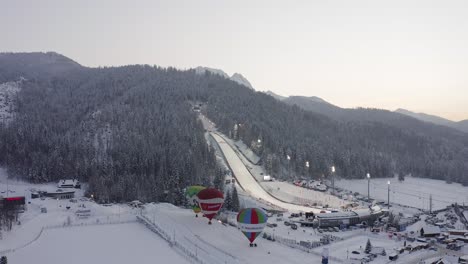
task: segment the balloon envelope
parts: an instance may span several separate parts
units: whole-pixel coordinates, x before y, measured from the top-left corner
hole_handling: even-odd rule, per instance
[[[195,185],[196,186],[190,186],[186,188],[186,190],[185,194],[189,204],[192,208],[192,209],[196,214],[200,212],[201,210],[201,208],[200,208],[197,195],[201,190],[206,189],[207,188],[203,186],[199,186]]]
[[[268,217],[262,209],[256,208],[247,208],[240,211],[237,216],[237,220],[239,228],[248,239],[252,243],[260,234],[263,230],[266,225]]]
[[[210,220],[215,216],[222,206],[224,202],[224,197],[223,193],[218,190],[214,188],[207,188],[205,189],[200,191],[197,195],[201,210],[203,212],[204,216],[208,218]]]

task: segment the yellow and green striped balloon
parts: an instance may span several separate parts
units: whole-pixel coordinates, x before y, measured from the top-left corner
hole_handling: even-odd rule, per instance
[[[196,186],[190,186],[186,188],[186,192],[185,193],[189,204],[196,215],[196,217],[198,217],[198,213],[201,212],[201,209],[199,205],[197,194],[202,190],[206,189],[206,187],[202,186],[194,185]]]

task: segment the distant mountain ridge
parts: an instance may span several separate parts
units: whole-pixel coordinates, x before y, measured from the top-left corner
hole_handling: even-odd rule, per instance
[[[457,122],[440,117],[423,113],[417,113],[404,109],[399,108],[394,112],[398,113],[413,117],[422,121],[429,122],[435,124],[454,128],[464,132],[468,133],[468,120],[465,120]]]
[[[231,76],[230,76],[222,70],[208,67],[199,66],[195,68],[195,72],[198,74],[203,74],[208,71],[208,72],[219,75],[225,78],[233,81],[237,83],[253,90],[254,90],[253,86],[251,84],[244,76],[239,73],[235,73]]]
[[[287,97],[279,95],[269,90],[265,92],[264,93],[271,96],[279,101],[281,101],[287,98]]]
[[[0,73],[0,83],[15,80],[17,79],[19,75],[27,79],[31,79],[52,76],[57,76],[71,71],[86,68],[69,58],[55,52],[33,52],[31,53],[0,53],[0,68],[3,69]]]
[[[389,122],[394,125],[396,121],[401,124],[405,122],[405,126],[411,123],[403,117],[410,117],[424,122],[428,122],[437,125],[447,127],[468,133],[468,120],[456,122],[436,116],[422,113],[416,113],[400,108],[393,112],[391,111],[379,109],[359,108],[342,108],[332,104],[316,96],[309,97],[301,96],[292,96],[286,97],[278,95],[271,91],[264,92],[280,101],[284,102],[291,105],[296,105],[305,110],[321,114],[333,119],[340,121],[364,121]]]

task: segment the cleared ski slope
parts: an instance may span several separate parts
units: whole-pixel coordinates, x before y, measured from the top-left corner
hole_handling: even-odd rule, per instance
[[[287,203],[279,200],[267,193],[254,178],[241,160],[236,153],[229,144],[225,142],[223,138],[217,134],[211,132],[211,134],[218,144],[232,170],[235,177],[241,187],[250,195],[255,198],[260,199],[279,207],[289,211],[296,212],[309,212],[311,211],[316,213],[320,212],[320,209],[313,208]]]

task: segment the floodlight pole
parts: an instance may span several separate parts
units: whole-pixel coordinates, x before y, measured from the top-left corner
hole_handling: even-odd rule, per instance
[[[370,179],[371,177],[369,173],[367,173],[368,185],[368,201],[370,201]]]
[[[387,182],[388,188],[388,209],[390,209],[390,181]]]

